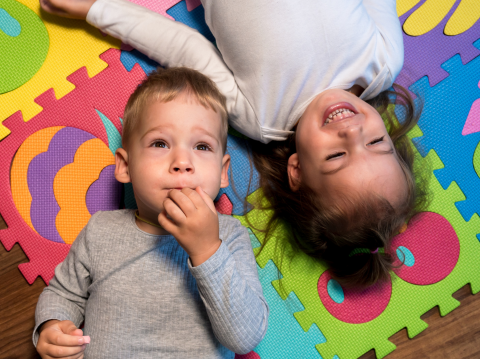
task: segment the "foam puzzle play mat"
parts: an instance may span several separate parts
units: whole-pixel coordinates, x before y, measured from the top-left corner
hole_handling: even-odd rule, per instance
[[[394,237],[392,248],[405,264],[391,273],[391,280],[360,292],[342,287],[331,275],[325,265],[299,253],[292,256],[287,227],[278,227],[260,253],[263,233],[255,230],[268,220],[270,213],[245,206],[242,198],[254,199],[259,196],[258,177],[249,160],[246,140],[233,132],[229,134],[227,151],[232,155],[232,171],[235,188],[222,189],[215,202],[219,211],[236,217],[248,228],[257,257],[258,271],[270,309],[269,326],[265,338],[253,352],[236,357],[246,359],[301,358],[346,359],[359,357],[373,348],[380,359],[396,349],[387,338],[406,327],[410,339],[428,327],[419,317],[437,305],[443,317],[461,304],[451,295],[465,285],[470,283],[472,294],[480,291],[480,17],[480,3],[475,0],[397,0],[397,11],[404,30],[405,65],[396,82],[408,89],[423,106],[421,118],[409,135],[415,146],[418,162],[431,170],[428,184],[431,195],[429,208],[411,219],[406,231]],[[0,213],[9,228],[0,231],[0,240],[8,251],[18,242],[30,261],[18,267],[30,285],[39,276],[48,284],[58,263],[64,259],[77,235],[95,211],[135,207],[131,187],[120,185],[114,178],[114,152],[121,144],[123,109],[130,94],[144,76],[158,65],[154,61],[81,21],[63,19],[40,11],[38,0],[0,0]],[[199,0],[133,0],[138,4],[196,29],[214,43],[213,37],[204,21],[204,11]],[[281,253],[275,249],[279,244],[286,249]]]

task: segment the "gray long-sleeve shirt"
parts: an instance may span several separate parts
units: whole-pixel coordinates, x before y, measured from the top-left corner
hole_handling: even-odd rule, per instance
[[[70,320],[78,326],[84,321],[84,333],[92,338],[85,351],[85,358],[234,358],[234,352],[245,353],[253,349],[263,337],[267,328],[268,307],[264,298],[248,233],[239,221],[229,216],[219,215],[219,230],[222,243],[216,253],[200,266],[192,267],[186,253],[173,236],[157,236],[141,231],[135,223],[134,210],[119,210],[108,212],[96,212],[74,242],[65,260],[57,266],[54,277],[40,295],[36,310],[33,340],[36,346],[38,339],[38,327],[48,319]]]
[[[218,49],[194,29],[125,0],[97,0],[91,8],[86,21],[107,33],[136,48],[166,67],[183,66],[195,69],[211,78],[226,97],[230,125],[243,134],[253,139],[264,142],[285,140],[307,107],[318,94],[328,89],[350,89],[354,84],[366,88],[360,98],[369,100],[391,86],[403,66],[403,40],[401,26],[397,16],[395,0],[304,0],[300,1],[284,0],[246,0],[238,1],[216,0],[201,0],[205,10],[205,20],[215,38]]]

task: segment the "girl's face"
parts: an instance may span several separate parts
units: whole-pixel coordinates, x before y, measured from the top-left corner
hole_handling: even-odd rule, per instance
[[[291,187],[295,192],[302,182],[316,193],[327,197],[338,191],[355,193],[371,191],[385,198],[394,206],[406,189],[406,181],[402,170],[398,162],[396,152],[380,115],[374,108],[354,95],[344,90],[332,89],[321,93],[310,103],[298,123],[296,134],[297,153],[291,156],[288,162],[288,173]]]

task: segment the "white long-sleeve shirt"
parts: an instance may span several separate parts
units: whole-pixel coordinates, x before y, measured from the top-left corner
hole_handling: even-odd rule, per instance
[[[88,13],[87,21],[107,33],[136,48],[164,66],[186,66],[197,70],[211,78],[226,97],[230,125],[248,137],[267,143],[272,140],[285,140],[310,102],[321,92],[331,88],[348,89],[358,84],[365,89],[360,98],[365,100],[372,98],[390,87],[403,66],[403,41],[400,24],[396,12],[396,0],[244,0],[238,1],[216,0],[202,0],[207,24],[215,37],[218,49],[195,30],[125,0],[97,0]]]

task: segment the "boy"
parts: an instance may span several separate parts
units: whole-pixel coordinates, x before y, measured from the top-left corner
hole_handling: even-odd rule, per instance
[[[125,109],[122,148],[117,150],[115,176],[118,181],[133,184],[138,211],[124,210],[96,213],[78,236],[65,260],[56,268],[54,277],[39,298],[33,340],[42,358],[233,358],[235,353],[248,353],[258,344],[266,332],[268,309],[256,271],[256,265],[247,230],[234,218],[217,214],[212,200],[221,188],[228,186],[229,155],[225,155],[227,134],[227,115],[224,98],[211,80],[194,70],[183,68],[172,68],[152,73],[132,94]],[[78,328],[83,321],[86,337]]]

